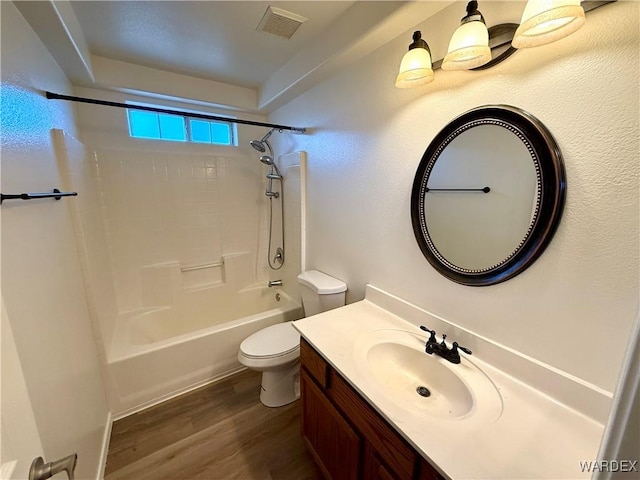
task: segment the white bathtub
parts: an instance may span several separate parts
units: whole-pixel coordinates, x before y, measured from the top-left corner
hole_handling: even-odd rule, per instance
[[[110,405],[115,418],[119,418],[197,387],[239,371],[243,368],[236,359],[240,343],[251,334],[273,324],[302,318],[302,308],[282,291],[262,286],[238,292],[229,298],[204,307],[197,296],[181,305],[154,309],[121,316],[118,320],[107,364],[110,387]],[[205,299],[212,292],[203,291],[200,300]]]

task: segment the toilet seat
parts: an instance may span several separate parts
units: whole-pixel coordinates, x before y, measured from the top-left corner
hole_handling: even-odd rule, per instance
[[[299,350],[300,346],[300,335],[296,329],[292,326],[292,322],[287,322],[270,326],[255,333],[246,338],[240,345],[240,352],[244,357],[254,359],[268,359],[286,356],[291,356]]]

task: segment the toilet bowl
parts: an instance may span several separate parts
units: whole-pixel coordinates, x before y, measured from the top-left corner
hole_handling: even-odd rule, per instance
[[[299,380],[298,376],[299,364],[300,335],[290,322],[270,326],[259,331],[248,337],[241,343],[238,358],[240,363],[253,370],[262,372],[262,382],[260,399],[263,404],[270,407],[275,407],[285,405],[299,398]]]
[[[262,372],[260,400],[265,405],[269,407],[283,406],[298,399],[300,395],[299,377],[300,336],[291,321],[267,327],[249,336],[241,343],[237,360],[243,365],[251,369]],[[306,317],[345,305],[346,283],[320,272],[314,270],[301,273],[298,278],[301,287],[302,301]]]

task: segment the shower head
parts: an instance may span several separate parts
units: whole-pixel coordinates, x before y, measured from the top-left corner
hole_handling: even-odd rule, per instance
[[[256,150],[261,153],[265,153],[266,152],[266,148],[265,147],[266,142],[259,140],[250,140],[250,145]]]
[[[265,153],[267,147],[271,152],[271,148],[267,140],[271,136],[275,129],[271,129],[261,140],[254,140],[250,141],[250,145],[256,150],[261,153]]]

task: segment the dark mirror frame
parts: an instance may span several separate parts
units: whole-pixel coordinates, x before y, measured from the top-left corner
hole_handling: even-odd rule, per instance
[[[420,162],[414,179],[411,200],[411,212],[413,231],[421,251],[432,266],[440,273],[454,282],[470,286],[484,286],[496,284],[512,278],[525,270],[540,256],[551,240],[561,219],[566,193],[566,177],[561,153],[553,137],[543,124],[530,114],[516,107],[505,105],[488,105],[473,109],[455,118],[437,134],[426,150]],[[535,168],[537,179],[537,195],[534,213],[527,233],[520,243],[509,256],[497,264],[486,268],[474,270],[458,267],[443,257],[432,242],[425,216],[425,197],[429,176],[435,164],[445,148],[459,135],[468,129],[481,125],[495,125],[506,128],[518,136],[528,149]]]

